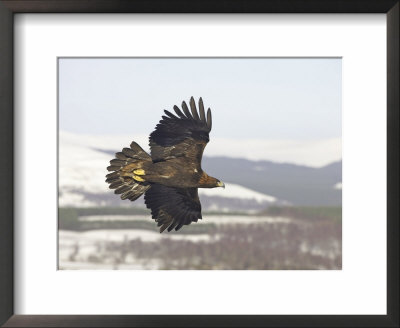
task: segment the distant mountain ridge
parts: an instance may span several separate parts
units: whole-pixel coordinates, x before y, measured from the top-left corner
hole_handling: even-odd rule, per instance
[[[225,181],[243,185],[253,190],[275,196],[277,198],[286,200],[295,205],[316,206],[337,206],[342,204],[342,190],[334,187],[337,183],[342,181],[342,161],[335,162],[320,168],[316,168],[286,163],[276,163],[268,161],[253,161],[245,159],[238,159],[223,157],[204,157],[202,167],[210,174],[218,177]]]

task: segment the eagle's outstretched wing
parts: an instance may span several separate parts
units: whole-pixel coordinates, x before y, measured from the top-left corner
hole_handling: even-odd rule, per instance
[[[206,118],[202,99],[199,100],[199,114],[197,111],[195,102],[192,96],[190,100],[190,110],[185,102],[182,103],[182,110],[174,106],[175,115],[166,110],[164,111],[167,116],[162,116],[162,119],[150,135],[149,140],[151,151],[151,156],[154,162],[183,157],[187,157],[192,159],[196,159],[200,165],[204,148],[209,140],[209,132],[211,131],[212,123],[211,110],[208,109]]]
[[[147,207],[151,209],[152,218],[155,220],[160,228],[160,232],[163,232],[167,227],[169,232],[173,229],[178,230],[184,225],[188,225],[192,222],[196,222],[200,219],[202,219],[201,212],[201,206],[197,188],[175,188],[169,187],[159,184],[153,184],[151,188],[145,193],[145,202]]]

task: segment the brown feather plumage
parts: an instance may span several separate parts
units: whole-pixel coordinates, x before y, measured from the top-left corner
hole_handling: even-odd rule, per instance
[[[149,140],[151,155],[147,154],[138,144],[132,142],[129,148],[123,148],[121,152],[116,152],[116,158],[110,161],[110,165],[107,169],[114,172],[107,175],[106,182],[110,184],[110,189],[115,189],[115,193],[121,194],[121,198],[134,200],[144,194],[146,206],[151,210],[152,217],[160,228],[160,232],[180,229],[183,225],[187,225],[202,218],[201,213],[201,206],[198,194],[197,188],[212,188],[224,185],[217,179],[209,176],[201,169],[201,163],[204,150],[208,142],[212,124],[211,109],[205,113],[203,99],[199,99],[199,113],[195,102],[192,96],[189,103],[190,109],[184,101],[181,108],[174,106],[175,115],[165,109],[165,114],[150,135]]]

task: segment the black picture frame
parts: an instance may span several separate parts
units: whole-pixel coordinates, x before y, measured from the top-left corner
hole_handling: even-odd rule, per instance
[[[79,0],[0,0],[0,153],[0,207],[1,211],[0,222],[0,323],[5,327],[145,327],[155,326],[196,327],[200,326],[213,327],[231,326],[268,327],[399,327],[399,148],[399,10],[399,0],[230,0]],[[14,315],[13,229],[14,209],[13,166],[14,147],[13,74],[13,21],[15,13],[385,13],[387,17],[387,248],[387,315],[273,315],[231,316],[215,315],[211,316],[147,315]]]

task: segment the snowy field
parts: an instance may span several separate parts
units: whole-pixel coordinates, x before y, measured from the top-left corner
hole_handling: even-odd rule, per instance
[[[212,223],[217,225],[226,224],[241,224],[260,223],[264,222],[271,223],[288,223],[293,221],[292,219],[283,217],[252,216],[230,215],[206,215],[202,220],[196,223],[197,224]],[[123,221],[138,221],[149,220],[149,222],[153,222],[150,216],[140,215],[92,215],[90,216],[83,216],[79,217],[79,221],[89,222],[100,221],[104,222]]]
[[[263,260],[269,263],[276,263],[271,268],[285,268],[306,269],[312,268],[321,269],[341,269],[341,226],[330,222],[314,223],[283,217],[226,215],[207,215],[197,226],[206,225],[214,227],[210,232],[188,233],[184,231],[160,234],[157,230],[133,229],[101,229],[82,231],[59,230],[59,270],[89,270],[98,269],[102,270],[125,269],[137,270],[146,269],[154,270],[161,269],[225,269],[239,265],[249,265],[245,261],[253,261],[257,264]],[[152,220],[144,215],[99,215],[97,216],[81,216],[78,221],[87,222],[113,222],[130,221],[143,222]],[[259,257],[265,255],[265,260]]]
[[[110,230],[93,230],[82,232],[59,230],[59,268],[62,269],[149,269],[159,269],[158,261],[154,259],[143,260],[137,259],[131,256],[124,257],[124,263],[120,263],[118,257],[111,254],[107,254],[106,244],[111,243],[123,244],[131,240],[139,239],[143,241],[156,243],[163,239],[180,240],[185,240],[194,242],[203,241],[209,242],[213,239],[210,235],[205,234],[191,235],[168,235],[146,230],[134,229],[125,229],[121,230],[114,229]]]
[[[100,230],[74,231],[60,230],[58,235],[59,239],[59,269],[66,269],[158,269],[159,265],[156,259],[143,261],[130,256],[124,258],[124,263],[119,263],[115,257],[112,259],[107,259],[108,256],[105,245],[114,243],[123,244],[133,240],[139,239],[143,242],[157,243],[168,240],[175,241],[187,241],[195,243],[202,242],[212,243],[219,239],[218,234],[191,234],[165,233],[161,234],[156,230],[152,231],[140,229],[98,229]],[[218,215],[209,215],[197,223],[197,225],[213,223],[218,226],[223,225],[242,225],[256,223],[264,223],[287,224],[293,221],[292,219],[280,217],[270,217]],[[91,216],[83,216],[79,217],[79,221],[88,222],[142,221],[147,219],[150,223],[152,218],[142,215],[95,215]],[[100,260],[100,258],[107,258],[104,260]]]

